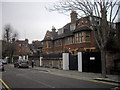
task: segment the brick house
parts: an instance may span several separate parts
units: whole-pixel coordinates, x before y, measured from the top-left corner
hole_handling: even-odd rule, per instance
[[[29,47],[32,53],[31,52],[31,56],[40,56],[42,52],[42,46],[41,41],[35,40],[37,41],[32,41],[31,45],[30,43],[29,46]]]
[[[45,36],[43,40],[41,41],[43,46],[42,50],[43,54],[49,54],[54,52],[54,45],[53,47],[54,43],[54,39],[57,35],[57,33],[55,27],[52,27],[52,31],[47,30],[49,31],[47,31]]]
[[[30,54],[31,53],[28,43],[28,39],[24,39],[26,40],[16,40],[15,43],[15,47],[14,56],[26,56]]]
[[[47,31],[45,36],[43,40],[42,39],[43,46],[43,50],[42,48],[43,54],[57,54],[62,53],[67,51],[68,52],[72,54],[78,55],[77,54],[77,52],[80,51],[94,52],[98,51],[96,43],[95,44],[94,32],[92,28],[92,25],[96,26],[96,24],[100,25],[100,18],[98,17],[94,17],[96,22],[92,24],[89,22],[93,19],[89,16],[83,17],[79,19],[77,17],[77,13],[74,11],[72,11],[70,15],[71,19],[71,22],[66,24],[66,25],[56,31],[55,27],[52,27],[52,31]],[[120,52],[118,51],[112,52],[114,51],[107,51],[106,56],[106,65],[107,73],[112,73],[112,70],[114,70],[118,72],[120,67]],[[61,60],[55,59],[57,60],[43,60],[45,66],[52,67],[57,67],[62,66],[62,58]],[[118,23],[116,23],[116,33],[115,37],[116,43],[118,47],[115,48],[118,48],[120,51],[120,26],[120,22]],[[58,64],[53,64],[55,62]],[[114,27],[113,28],[114,30]],[[114,74],[114,71],[113,72]]]
[[[41,41],[35,40],[36,41],[32,41],[31,45],[30,43],[29,46],[31,52],[28,57],[30,62],[28,63],[31,64],[32,64],[32,60],[36,60],[34,62],[36,66],[40,66],[40,57],[42,54],[42,46]]]
[[[9,42],[9,44],[4,40],[2,40],[2,58],[4,58],[8,57],[9,61],[8,60],[9,63],[14,62],[11,60],[16,60],[20,57],[18,56],[25,57],[26,60],[27,58],[27,57],[31,52],[29,48],[28,41],[28,39],[22,40],[18,40],[12,39],[12,42]]]
[[[52,27],[52,31],[47,31],[45,36],[43,40],[42,39],[43,47],[43,54],[57,53],[61,53],[67,51],[68,51],[73,54],[77,54],[78,51],[96,51],[95,44],[94,34],[92,30],[90,22],[89,23],[90,17],[85,17],[78,19],[77,17],[77,13],[74,11],[72,11],[70,15],[71,19],[71,22],[67,24],[61,28],[56,31],[55,27]]]

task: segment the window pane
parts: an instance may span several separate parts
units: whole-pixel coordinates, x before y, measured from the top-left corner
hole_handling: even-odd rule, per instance
[[[77,32],[76,37],[76,43],[78,43],[78,38],[79,40],[78,34]]]
[[[86,37],[86,41],[90,41],[90,37]]]
[[[86,32],[86,41],[90,41],[90,32]]]
[[[82,32],[81,42],[82,41],[83,43],[84,39],[84,32]]]
[[[80,44],[82,41],[81,37],[82,39],[82,36],[81,34],[83,33],[79,33],[79,40]]]
[[[70,28],[71,31],[75,30],[76,26],[76,24],[72,24],[71,23]]]
[[[90,32],[86,32],[86,36],[90,36]]]

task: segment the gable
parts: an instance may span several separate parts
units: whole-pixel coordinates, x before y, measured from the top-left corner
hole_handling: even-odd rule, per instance
[[[77,28],[75,29],[77,29],[83,26],[91,27],[91,25],[89,21],[85,18],[82,18],[78,20],[77,24]]]
[[[52,33],[49,31],[47,31],[45,35],[44,40],[49,39],[53,38],[52,37]]]

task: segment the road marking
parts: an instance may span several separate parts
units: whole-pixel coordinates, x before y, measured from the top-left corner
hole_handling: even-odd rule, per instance
[[[1,79],[0,80],[5,87],[9,90],[11,90],[7,84]]]
[[[100,83],[108,84],[116,86],[120,86],[120,84],[107,82],[103,81],[90,80],[88,81]]]
[[[75,77],[67,76],[65,76],[61,74],[57,74],[49,72],[44,72],[42,73],[46,73],[59,76],[70,78],[81,80],[87,81],[100,83],[112,85],[116,86],[120,86],[120,84],[107,82],[103,81],[91,80],[84,79]]]

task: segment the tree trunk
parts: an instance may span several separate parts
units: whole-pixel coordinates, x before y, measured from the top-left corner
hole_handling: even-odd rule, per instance
[[[102,47],[101,52],[101,59],[102,71],[102,78],[106,78],[106,53]]]

